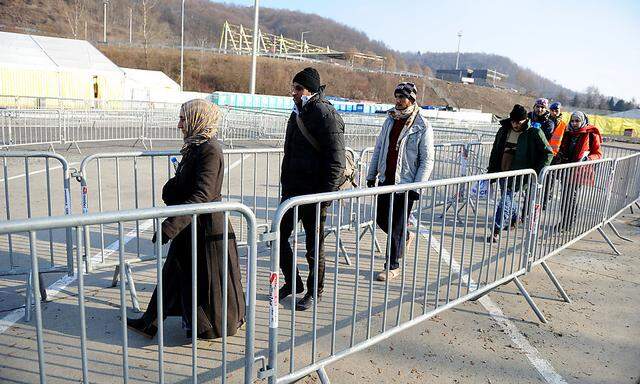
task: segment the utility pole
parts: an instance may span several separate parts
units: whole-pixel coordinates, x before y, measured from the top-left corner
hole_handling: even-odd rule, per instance
[[[184,79],[184,14],[185,0],[182,0],[181,11],[181,49],[180,72],[180,87],[181,91],[183,91]]]
[[[255,94],[256,76],[257,57],[258,49],[258,39],[259,17],[259,0],[254,0],[254,15],[253,38],[252,61],[251,69],[250,84],[250,94]]]
[[[458,37],[458,44],[456,61],[456,65],[455,69],[457,70],[459,69],[459,65],[460,47],[460,43],[462,35],[462,31],[460,30],[457,35]]]
[[[88,36],[87,29],[87,22],[85,19],[84,26],[84,38],[86,41]]]
[[[103,41],[106,45],[107,41],[107,32],[106,28],[107,22],[107,8],[108,0],[103,0]]]
[[[129,13],[129,40],[130,46],[132,43],[132,9],[130,6]]]
[[[306,33],[310,33],[312,31],[303,31],[302,33],[301,31],[301,36],[300,42],[301,44],[300,55],[301,59],[303,57],[304,47],[304,36]]]

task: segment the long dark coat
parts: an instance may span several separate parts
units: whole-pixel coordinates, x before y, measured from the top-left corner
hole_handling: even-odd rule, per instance
[[[205,332],[217,337],[222,337],[223,305],[222,291],[224,259],[223,251],[224,241],[223,237],[224,213],[219,213],[199,215],[197,227],[197,324],[198,336]],[[222,149],[215,138],[194,148],[180,162],[176,175],[167,182],[163,188],[163,199],[166,205],[174,205],[220,201],[224,170]],[[164,315],[169,316],[181,316],[191,326],[192,303],[191,286],[191,216],[167,218],[162,224],[163,237],[172,239],[163,272]],[[229,222],[228,265],[227,326],[226,335],[234,335],[243,322],[245,314],[245,300],[242,286],[236,241],[232,226]]]

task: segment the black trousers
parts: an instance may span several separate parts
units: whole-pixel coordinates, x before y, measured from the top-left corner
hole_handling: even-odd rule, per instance
[[[390,262],[389,269],[391,270],[399,268],[405,245],[403,241],[403,233],[405,228],[405,217],[407,226],[409,223],[409,218],[413,205],[414,201],[411,197],[407,196],[407,210],[404,209],[405,199],[405,193],[396,193],[393,200],[393,209],[392,216],[391,231],[389,231],[388,224],[391,203],[391,194],[383,194],[378,196],[377,201],[376,223],[386,234],[391,236],[391,246],[389,252],[389,258]],[[385,268],[387,267],[385,262]]]
[[[559,225],[563,230],[569,230],[573,227],[577,214],[577,201],[580,188],[579,183],[573,182],[569,182],[564,185],[564,189],[562,195],[561,202],[561,206],[562,216]]]
[[[308,293],[313,294],[314,290],[314,277],[316,260],[318,265],[318,294],[323,293],[323,286],[325,270],[324,240],[325,236],[324,229],[327,216],[327,205],[322,205],[320,211],[319,236],[319,248],[317,258],[315,252],[316,216],[316,204],[300,205],[298,211],[298,220],[302,222],[305,234],[306,257],[310,271],[307,280],[307,289]],[[294,209],[290,209],[284,216],[281,223],[280,232],[280,266],[285,278],[285,284],[289,285],[293,284],[293,252],[289,239],[294,229]],[[302,283],[298,268],[296,268],[295,275],[297,286]],[[287,200],[283,196],[282,201]]]

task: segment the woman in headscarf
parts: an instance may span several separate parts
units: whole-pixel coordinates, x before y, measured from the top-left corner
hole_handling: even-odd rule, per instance
[[[227,305],[226,309],[227,329],[222,330],[224,310],[222,293],[224,263],[223,244],[227,240],[223,238],[224,213],[200,214],[197,221],[197,337],[205,339],[220,338],[223,334],[234,335],[244,322],[245,306],[235,235],[230,222],[228,226],[228,250]],[[221,147],[215,137],[220,111],[218,107],[205,100],[196,99],[181,105],[178,127],[183,133],[182,159],[176,169],[176,174],[163,187],[163,199],[166,205],[177,205],[220,201],[224,172],[223,155]],[[180,316],[189,338],[192,332],[191,243],[191,216],[169,217],[164,220],[161,227],[163,244],[171,240],[166,261],[163,267],[163,316]],[[140,319],[126,319],[129,328],[151,339],[157,333],[157,287],[144,314]],[[157,241],[154,234],[153,242]]]
[[[588,117],[581,111],[572,112],[569,123],[563,137],[557,157],[561,164],[571,163],[598,159],[602,158],[601,145],[602,141],[602,137],[598,128],[589,123]],[[556,227],[557,232],[571,230],[577,214],[578,194],[580,187],[584,185],[594,185],[595,181],[595,174],[593,166],[583,166],[570,171],[563,183],[565,189],[562,195],[562,216],[560,222]]]

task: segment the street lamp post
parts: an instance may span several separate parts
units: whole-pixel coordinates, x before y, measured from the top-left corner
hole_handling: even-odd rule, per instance
[[[107,18],[107,8],[108,0],[104,0],[103,3],[103,42],[106,43],[107,43],[107,34],[106,30]]]
[[[129,13],[129,43],[131,46],[132,42],[132,9],[130,6]]]
[[[455,69],[457,70],[459,69],[459,65],[460,47],[460,43],[462,35],[462,31],[459,31],[457,35],[458,37],[458,44],[456,61],[456,65]]]
[[[256,76],[257,57],[258,49],[258,39],[259,17],[259,0],[254,0],[254,15],[253,38],[252,61],[251,67],[250,86],[250,94],[255,94]]]
[[[184,18],[185,0],[182,0],[181,9],[181,48],[180,71],[180,88],[182,92],[183,90],[184,80]]]
[[[301,45],[300,51],[300,55],[301,59],[303,57],[304,47],[304,36],[306,33],[310,33],[312,31],[305,31],[301,32],[301,37],[300,41]]]

